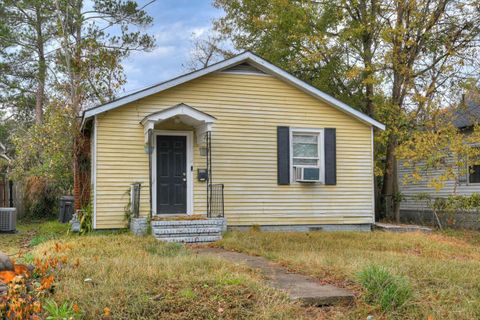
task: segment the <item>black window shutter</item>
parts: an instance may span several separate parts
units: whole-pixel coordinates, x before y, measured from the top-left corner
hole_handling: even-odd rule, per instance
[[[324,133],[325,165],[325,185],[336,185],[336,128],[324,128]]]
[[[277,159],[278,181],[278,185],[289,185],[290,183],[290,138],[289,127],[283,126],[278,126],[277,129]]]

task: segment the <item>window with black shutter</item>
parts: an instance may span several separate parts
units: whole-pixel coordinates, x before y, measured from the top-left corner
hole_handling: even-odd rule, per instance
[[[335,128],[292,128],[283,126],[277,128],[278,174],[278,185],[287,185],[293,182],[300,182],[304,183],[319,182],[328,185],[336,185],[336,132]]]

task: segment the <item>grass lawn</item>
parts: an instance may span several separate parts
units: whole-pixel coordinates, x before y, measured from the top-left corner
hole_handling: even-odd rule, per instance
[[[328,318],[349,319],[366,319],[368,315],[375,315],[375,319],[381,318],[392,319],[480,319],[480,232],[454,232],[436,233],[428,235],[417,233],[400,234],[379,232],[361,233],[265,233],[252,230],[244,233],[236,232],[229,233],[218,245],[227,249],[258,255],[277,261],[293,270],[317,277],[323,281],[352,289],[358,294],[357,304],[356,308],[335,307],[329,310]],[[407,279],[412,288],[413,296],[404,306],[394,311],[383,312],[373,304],[367,304],[364,300],[365,293],[359,283],[359,272],[370,266],[382,266],[390,273]]]
[[[5,253],[14,257],[21,256],[29,251],[34,246],[43,242],[65,236],[69,226],[68,224],[62,224],[55,221],[36,221],[38,222],[20,223],[17,226],[18,233],[12,234],[0,233],[0,251]]]
[[[314,308],[306,309],[297,304],[290,302],[287,296],[266,286],[259,275],[255,271],[242,266],[237,266],[218,259],[195,255],[183,245],[160,243],[152,237],[135,237],[125,232],[107,233],[95,233],[87,236],[67,235],[68,226],[53,222],[44,223],[20,225],[18,234],[0,234],[0,250],[13,254],[21,262],[31,262],[34,257],[55,256],[68,258],[67,263],[58,273],[56,277],[54,294],[47,298],[56,301],[59,306],[65,303],[78,305],[83,314],[83,319],[298,319],[317,318],[319,311]],[[105,307],[111,311],[111,317],[104,317]]]
[[[356,305],[325,308],[305,308],[289,301],[285,295],[266,286],[261,276],[249,268],[208,257],[195,255],[183,245],[161,243],[150,237],[135,237],[125,233],[96,233],[87,236],[67,235],[68,226],[53,222],[19,225],[20,233],[12,235],[0,234],[0,250],[16,255],[21,260],[30,261],[35,257],[50,255],[66,256],[69,260],[56,279],[56,290],[52,297],[59,305],[65,302],[78,304],[85,319],[101,319],[105,308],[110,309],[113,319],[364,319],[373,314],[375,319],[480,319],[480,233],[453,231],[433,234],[351,233],[264,233],[256,231],[227,233],[223,241],[216,244],[227,249],[263,256],[280,263],[295,271],[314,276],[325,282],[351,289],[357,293]],[[385,312],[375,303],[365,301],[366,293],[360,284],[358,273],[370,266],[382,266],[392,274],[407,278],[414,294],[404,306],[396,310]]]

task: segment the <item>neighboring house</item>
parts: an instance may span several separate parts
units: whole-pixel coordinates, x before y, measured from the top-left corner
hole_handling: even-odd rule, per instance
[[[398,167],[399,183],[399,188],[403,199],[400,205],[400,210],[401,216],[404,221],[417,222],[431,222],[432,216],[431,211],[428,205],[428,200],[420,200],[422,195],[427,194],[433,199],[435,198],[446,197],[453,194],[455,184],[455,180],[446,181],[444,187],[439,190],[428,186],[428,181],[442,172],[430,170],[428,175],[424,175],[423,179],[416,183],[404,183],[404,175],[412,173],[412,168],[404,168],[400,162]],[[454,115],[453,122],[455,126],[467,134],[472,130],[474,125],[478,124],[480,120],[480,103],[470,100],[455,110]],[[480,165],[472,165],[464,176],[459,178],[459,182],[456,188],[456,194],[461,195],[470,195],[473,193],[480,193]]]
[[[168,217],[174,215],[208,214],[212,216],[225,214],[229,227],[237,227],[258,225],[277,230],[354,229],[369,230],[374,221],[373,128],[384,129],[384,125],[324,93],[250,52],[246,52],[232,58],[131,94],[97,107],[86,110],[83,114],[83,129],[90,134],[92,149],[92,187],[95,229],[120,228],[125,227],[124,208],[128,201],[127,193],[132,182],[142,183],[140,209],[141,216]]]

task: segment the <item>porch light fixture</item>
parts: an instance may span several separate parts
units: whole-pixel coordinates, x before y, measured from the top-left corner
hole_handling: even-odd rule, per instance
[[[144,152],[147,154],[151,155],[153,152],[153,146],[151,146],[147,143],[145,143],[144,146]]]
[[[199,149],[200,156],[205,157],[207,154],[207,147],[205,146],[200,146]]]

